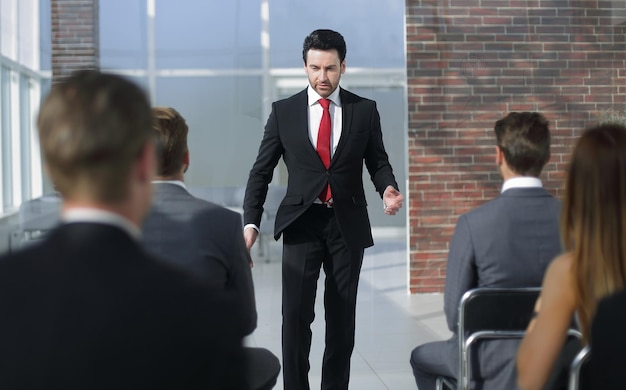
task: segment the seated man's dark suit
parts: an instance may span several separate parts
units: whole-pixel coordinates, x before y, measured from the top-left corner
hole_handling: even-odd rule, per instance
[[[560,202],[542,188],[509,188],[496,198],[460,217],[457,223],[448,254],[444,300],[444,309],[449,329],[454,333],[450,340],[423,344],[412,351],[411,364],[420,390],[435,389],[435,377],[441,375],[457,378],[459,359],[457,332],[458,308],[462,295],[468,290],[478,287],[539,287],[548,264],[561,252],[559,233]],[[482,343],[479,347],[478,364],[473,364],[472,378],[479,383],[476,388],[497,390],[516,389],[515,357],[519,341],[499,340]]]
[[[147,248],[173,264],[189,271],[196,276],[209,282],[210,286],[237,294],[238,300],[232,310],[237,310],[244,318],[245,328],[242,337],[252,333],[257,325],[257,316],[253,282],[250,267],[250,254],[244,243],[241,215],[218,205],[194,197],[181,185],[170,182],[159,182],[154,184],[153,206],[143,224],[143,239]],[[254,389],[268,389],[274,386],[280,371],[279,359],[269,351],[263,348],[244,348],[244,355],[248,361],[250,386]]]
[[[589,378],[584,378],[583,383],[589,383],[589,389],[617,390],[626,389],[626,291],[622,291],[601,301],[598,306],[592,325],[590,341],[591,349],[591,358],[589,364]]]
[[[136,239],[120,227],[104,223],[88,222],[62,223],[40,243],[0,259],[0,388],[7,389],[229,389],[246,387],[230,380],[239,380],[230,367],[241,362],[241,325],[226,305],[233,300],[225,293],[213,291],[193,278],[146,253]]]

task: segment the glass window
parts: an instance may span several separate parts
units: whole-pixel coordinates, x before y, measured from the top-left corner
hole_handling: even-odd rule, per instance
[[[107,0],[100,2],[98,10],[99,14],[100,32],[99,40],[100,50],[100,66],[104,69],[110,68],[119,69],[147,69],[148,46],[147,35],[148,22],[147,15],[147,0],[137,0],[133,1],[123,0]],[[180,24],[177,28],[184,28],[184,24]]]
[[[0,165],[1,169],[0,173],[2,188],[2,202],[1,206],[2,210],[9,208],[13,203],[11,160],[12,156],[11,149],[11,138],[12,134],[10,131],[11,126],[10,121],[10,70],[6,67],[1,65],[0,70],[0,134],[1,160]]]
[[[18,23],[17,28],[18,40],[18,62],[23,65],[31,69],[39,69],[39,49],[38,45],[39,37],[39,26],[38,19],[39,13],[38,8],[39,4],[39,0],[19,0],[19,4],[17,17]]]
[[[0,0],[0,54],[12,60],[17,60],[17,44],[16,35],[18,8],[18,4],[17,0]]]
[[[186,175],[186,182],[192,186],[241,186],[245,185],[262,137],[263,126],[266,118],[262,118],[261,101],[261,77],[232,77],[197,77],[159,78],[157,85],[157,104],[176,108],[186,119],[189,127],[190,168]]]
[[[257,153],[272,102],[304,89],[307,85],[302,62],[302,42],[306,35],[320,27],[336,29],[344,35],[348,48],[347,61],[348,69],[342,80],[343,85],[368,98],[385,100],[378,101],[387,145],[400,185],[404,188],[406,126],[404,38],[404,0],[372,1],[364,8],[361,0],[304,2],[285,0],[236,0],[225,2],[198,0],[143,0],[130,3],[124,0],[100,1],[100,24],[101,64],[104,69],[135,77],[148,89],[154,104],[174,107],[186,118],[190,127],[189,141],[191,164],[185,179],[189,187],[221,187],[244,186]],[[403,218],[385,218],[380,207],[380,197],[371,189],[372,219],[374,225],[384,226],[389,223],[404,226]],[[286,172],[280,164],[274,175],[274,183],[286,184]],[[261,37],[265,25],[269,34],[270,49],[262,48]],[[262,6],[265,2],[269,7],[269,25],[262,22]]]
[[[202,0],[186,0],[184,8],[178,1],[156,1],[155,37],[157,69],[172,68],[205,68],[234,69],[257,68],[261,67],[260,33],[260,1],[240,0],[218,2]]]
[[[16,210],[23,201],[42,194],[43,188],[41,161],[35,128],[35,118],[41,97],[41,85],[46,76],[39,71],[42,63],[50,62],[41,60],[40,35],[46,37],[49,43],[49,32],[40,33],[39,21],[44,15],[49,19],[49,7],[39,8],[40,0],[0,0],[0,176],[0,216]]]
[[[287,67],[301,67],[303,63],[302,54],[302,43],[306,35],[316,29],[325,28],[336,30],[344,36],[347,46],[346,64],[350,67],[368,67],[379,68],[396,67],[405,68],[404,49],[404,22],[405,0],[368,1],[365,7],[363,0],[346,0],[342,1],[322,0],[311,2],[283,0],[269,0],[271,48],[271,59],[272,67],[282,68]]]

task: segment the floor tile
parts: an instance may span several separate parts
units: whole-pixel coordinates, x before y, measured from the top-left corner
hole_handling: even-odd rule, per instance
[[[418,344],[448,338],[450,333],[444,319],[442,294],[409,294],[407,286],[407,259],[405,239],[398,237],[386,237],[381,239],[375,238],[376,245],[366,250],[361,274],[357,304],[356,342],[351,364],[350,389],[367,390],[401,390],[416,389],[409,361],[411,350]],[[253,270],[258,312],[258,326],[254,333],[246,339],[246,344],[268,348],[281,358],[281,280],[280,243],[272,243],[268,248],[272,260],[256,259]],[[312,326],[313,335],[310,359],[311,370],[309,376],[312,389],[319,389],[324,344],[323,271],[318,286],[318,299],[316,303],[316,318]],[[282,374],[274,390],[283,390]]]

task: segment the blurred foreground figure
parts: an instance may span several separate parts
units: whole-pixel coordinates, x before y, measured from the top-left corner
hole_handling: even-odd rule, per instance
[[[171,389],[175,388],[232,389],[246,388],[237,383],[229,368],[241,360],[241,325],[228,308],[231,298],[212,290],[146,253],[139,242],[140,224],[150,204],[156,162],[152,131],[152,113],[144,93],[134,84],[122,78],[93,71],[82,71],[55,85],[40,109],[38,121],[40,142],[48,173],[63,198],[62,223],[38,244],[0,260],[0,387],[8,389]]]

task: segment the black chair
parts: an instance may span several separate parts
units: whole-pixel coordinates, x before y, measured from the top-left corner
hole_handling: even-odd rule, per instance
[[[541,289],[537,287],[531,288],[478,288],[467,291],[462,297],[459,307],[458,325],[459,353],[459,370],[457,378],[439,377],[436,384],[437,390],[450,389],[466,390],[470,388],[472,370],[470,357],[473,348],[479,341],[489,339],[522,339],[533,315],[535,304]],[[570,335],[580,338],[580,332],[570,329]]]
[[[34,199],[28,200],[22,203],[19,209],[18,219],[18,223],[10,233],[9,240],[9,248],[10,252],[14,252],[29,245],[31,245],[42,239],[46,234],[60,223],[61,215],[62,200],[59,194],[55,193],[50,193]]]

